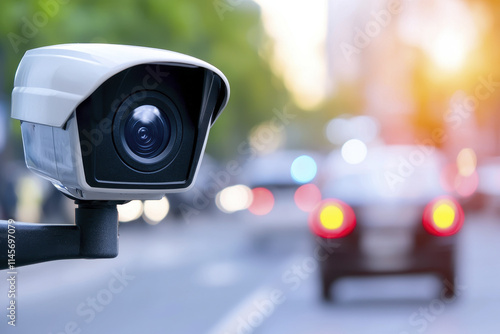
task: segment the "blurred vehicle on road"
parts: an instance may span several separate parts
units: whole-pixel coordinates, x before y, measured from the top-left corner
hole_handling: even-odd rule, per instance
[[[296,197],[297,190],[304,185],[312,184],[316,181],[318,173],[318,167],[322,162],[323,157],[316,152],[301,150],[280,150],[269,154],[260,156],[253,160],[248,162],[243,168],[241,182],[247,186],[252,190],[252,201],[248,209],[253,214],[259,216],[269,216],[267,226],[276,226],[282,223],[289,227],[291,223],[288,219],[281,221],[279,212],[294,210],[301,212],[300,208],[297,204]],[[278,213],[268,215],[273,211]]]
[[[259,155],[243,164],[241,170],[235,181],[238,183],[225,188],[217,195],[216,204],[222,212],[238,215],[240,222],[252,222],[245,225],[246,233],[257,251],[288,248],[287,238],[298,234],[302,235],[307,230],[307,226],[304,222],[307,218],[307,212],[321,200],[318,188],[315,184],[317,176],[317,166],[322,162],[323,156],[317,152],[304,150],[280,150],[264,155]],[[277,245],[275,235],[279,235],[284,245]]]
[[[500,157],[493,157],[483,160],[477,169],[479,180],[478,184],[477,193],[481,200],[481,204],[480,208],[486,208],[494,210],[499,207],[500,201]]]
[[[290,189],[294,190],[298,186],[305,183],[310,182],[315,179],[317,172],[317,166],[320,161],[321,157],[318,153],[304,150],[280,150],[275,152],[260,156],[258,156],[244,165],[241,180],[245,184],[252,188],[263,187],[273,190]]]
[[[215,209],[214,199],[217,192],[231,181],[228,179],[219,178],[219,174],[221,167],[216,159],[207,154],[205,154],[202,160],[201,165],[193,185],[189,190],[181,192],[168,194],[166,196],[170,204],[170,214],[180,219],[189,220],[192,215],[196,215],[201,212],[205,214]]]
[[[322,296],[326,301],[332,298],[331,285],[340,278],[348,276],[383,275],[413,273],[433,273],[442,277],[444,285],[442,296],[454,296],[456,235],[463,223],[463,210],[457,200],[447,194],[441,185],[440,174],[442,167],[446,162],[442,154],[435,147],[393,145],[375,147],[367,150],[361,159],[356,159],[356,163],[349,163],[345,151],[335,151],[331,153],[323,167],[325,180],[321,187],[323,198],[328,198],[320,203],[309,216],[309,225],[315,235],[318,245],[333,247],[334,251],[329,255],[319,259],[322,284]]]

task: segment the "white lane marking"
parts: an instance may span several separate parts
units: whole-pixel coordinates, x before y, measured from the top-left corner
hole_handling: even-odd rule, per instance
[[[264,321],[272,316],[278,307],[286,301],[289,290],[283,289],[282,275],[294,265],[302,260],[304,256],[292,255],[287,262],[286,260],[284,265],[278,267],[266,282],[257,288],[224,316],[221,319],[211,330],[207,331],[207,334],[250,334],[263,325]],[[272,302],[276,300],[277,293],[281,295],[281,303]]]
[[[260,316],[261,319],[257,326],[252,326],[257,323],[250,324],[249,319],[256,310],[255,301],[267,299],[271,290],[269,287],[261,287],[257,289],[247,297],[231,311],[207,333],[210,334],[236,334],[241,333],[250,334],[265,321],[264,316]]]

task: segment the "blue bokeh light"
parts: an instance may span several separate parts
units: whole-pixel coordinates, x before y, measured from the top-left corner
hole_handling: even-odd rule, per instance
[[[310,182],[314,179],[317,173],[317,165],[315,161],[311,156],[303,155],[296,158],[293,162],[291,166],[291,175],[294,181],[301,184]]]

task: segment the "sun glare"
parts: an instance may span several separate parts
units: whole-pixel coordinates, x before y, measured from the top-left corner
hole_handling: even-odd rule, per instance
[[[327,1],[321,0],[310,2],[306,2],[295,0],[255,0],[262,7],[262,17],[265,29],[274,41],[274,45],[272,65],[275,71],[284,78],[285,83],[299,106],[307,110],[313,109],[324,100],[326,92],[326,63],[324,47],[327,29]]]
[[[447,72],[460,70],[467,65],[467,58],[470,52],[475,46],[477,41],[478,29],[471,13],[470,7],[463,0],[441,0],[433,2],[413,2],[408,4],[408,9],[402,12],[399,24],[399,29],[401,36],[405,42],[421,47],[427,54],[437,68]]]
[[[432,60],[442,69],[451,71],[460,69],[464,65],[468,50],[469,49],[466,41],[463,37],[450,30],[444,31],[435,39],[433,47],[429,50]]]

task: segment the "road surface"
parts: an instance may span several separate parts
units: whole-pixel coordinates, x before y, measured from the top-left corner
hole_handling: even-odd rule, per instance
[[[158,225],[132,224],[121,226],[119,258],[109,260],[76,260],[60,261],[19,268],[16,280],[16,327],[8,325],[8,275],[4,270],[0,291],[1,312],[0,333],[40,334],[105,333],[135,334],[139,333],[280,334],[387,333],[402,334],[425,333],[493,333],[500,330],[500,260],[500,221],[493,213],[469,214],[459,239],[459,297],[455,300],[440,299],[441,281],[431,276],[405,276],[340,280],[334,287],[336,303],[323,303],[319,298],[319,282],[317,269],[311,257],[313,248],[303,215],[285,209],[280,214],[265,218],[257,218],[244,213],[232,215],[212,214],[185,224],[170,220]]]

